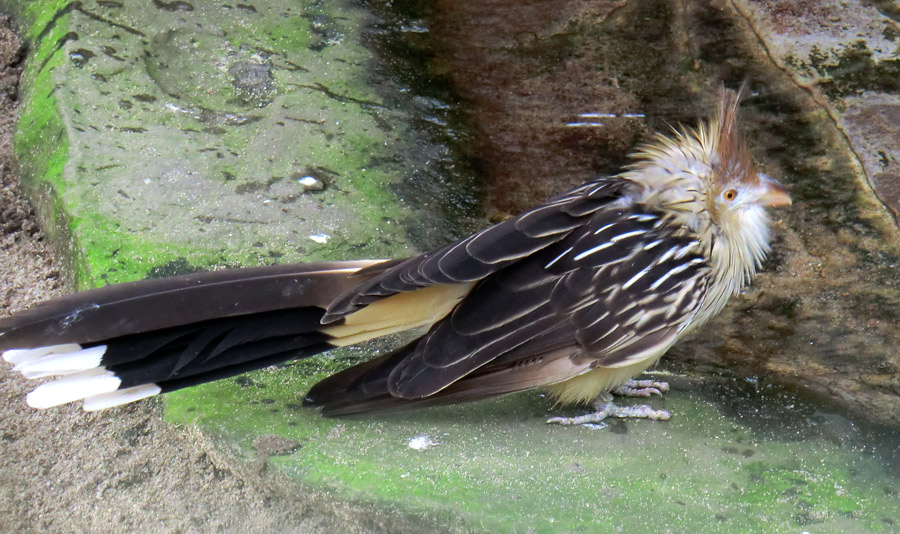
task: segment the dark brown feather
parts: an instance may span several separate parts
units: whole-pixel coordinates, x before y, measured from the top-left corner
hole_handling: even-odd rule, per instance
[[[0,350],[67,343],[91,343],[112,339],[124,335],[140,333],[214,319],[294,307],[313,306],[324,308],[338,295],[360,282],[360,277],[333,275],[334,270],[349,269],[353,270],[373,265],[373,261],[353,261],[283,265],[214,271],[107,286],[99,289],[77,293],[43,303],[24,312],[0,320]]]
[[[355,367],[327,379],[322,384],[330,390],[329,402],[323,397],[308,398],[310,405],[323,406],[322,414],[331,417],[345,416],[374,411],[395,411],[474,401],[499,395],[521,391],[563,380],[589,369],[589,364],[572,357],[579,350],[573,346],[559,349],[531,359],[519,361],[514,364],[495,365],[466,377],[431,396],[412,399],[398,397],[388,394],[383,388],[380,393],[365,395],[354,389],[363,383],[371,384],[375,382],[364,375],[357,374]]]

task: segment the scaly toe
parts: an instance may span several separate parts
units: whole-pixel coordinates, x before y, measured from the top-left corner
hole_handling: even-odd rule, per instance
[[[616,395],[627,397],[649,397],[653,395],[661,395],[669,391],[669,384],[666,382],[660,382],[649,380],[630,380],[613,389],[612,393]]]
[[[670,412],[663,410],[654,410],[649,405],[618,406],[611,402],[607,402],[595,406],[599,409],[595,412],[575,417],[554,417],[547,420],[547,424],[557,424],[566,426],[603,424],[603,421],[609,417],[645,419],[664,421],[669,420],[671,416]]]

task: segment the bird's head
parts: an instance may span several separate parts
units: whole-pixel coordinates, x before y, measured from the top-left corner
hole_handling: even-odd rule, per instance
[[[741,286],[748,282],[769,249],[771,223],[765,208],[791,205],[790,196],[776,181],[756,171],[748,150],[738,132],[736,115],[740,96],[732,91],[722,90],[716,115],[698,128],[678,131],[671,137],[659,135],[637,153],[638,161],[622,176],[638,184],[636,199],[649,207],[666,213],[674,223],[687,228],[698,236],[716,267],[721,267],[724,276],[734,276]]]

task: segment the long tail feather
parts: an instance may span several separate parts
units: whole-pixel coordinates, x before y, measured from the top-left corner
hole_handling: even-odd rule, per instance
[[[0,320],[0,350],[68,343],[92,343],[125,335],[151,331],[213,319],[302,306],[326,307],[334,298],[360,282],[351,276],[361,269],[375,265],[381,261],[353,261],[347,262],[296,264],[240,269],[231,269],[120,284],[70,295],[44,303],[24,312]]]
[[[37,387],[27,398],[29,404],[40,409],[85,399],[84,409],[96,410],[234,375],[333,349],[340,337],[322,332],[321,320],[328,303],[372,275],[353,275],[364,267],[377,274],[378,261],[362,261],[289,265],[220,271],[129,283],[71,295],[36,306],[26,312],[0,320],[0,349],[6,349],[2,356],[27,378],[58,377]]]

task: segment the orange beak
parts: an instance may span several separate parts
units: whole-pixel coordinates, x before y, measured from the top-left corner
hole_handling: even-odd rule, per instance
[[[767,207],[784,207],[792,205],[792,201],[786,189],[774,180],[764,175],[760,175],[765,191],[758,200],[760,204]]]

